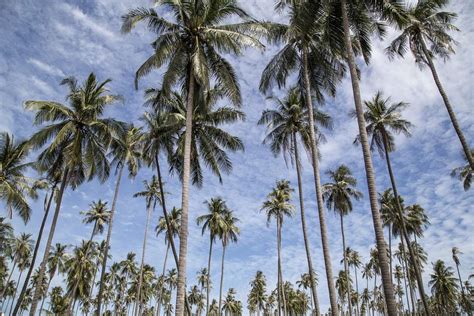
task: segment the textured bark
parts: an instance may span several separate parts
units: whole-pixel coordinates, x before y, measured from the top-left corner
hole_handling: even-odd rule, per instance
[[[312,301],[314,305],[316,315],[320,315],[319,299],[318,301],[316,284],[314,276],[314,272],[311,255],[310,248],[309,240],[307,235],[307,231],[305,214],[303,192],[302,186],[301,165],[300,166],[298,147],[296,135],[294,132],[293,135],[294,151],[296,167],[298,183],[298,188],[302,229],[304,241],[307,260],[308,267],[308,271],[310,276],[312,296]]]
[[[470,166],[471,170],[474,170],[474,160],[471,154],[470,147],[462,131],[448,97],[440,80],[435,66],[430,53],[427,48],[422,35],[421,38],[421,45],[429,67],[440,94],[443,100],[452,124],[458,137],[460,141],[465,155],[467,159]]]
[[[341,7],[347,62],[349,66],[351,80],[357,119],[359,130],[360,141],[362,149],[367,180],[371,210],[372,214],[374,228],[382,279],[382,283],[384,290],[385,301],[387,306],[387,312],[389,316],[393,316],[397,315],[397,306],[388,262],[386,254],[386,246],[384,237],[382,221],[380,216],[375,181],[375,173],[373,167],[372,159],[366,129],[366,123],[363,114],[362,100],[360,92],[359,82],[356,63],[352,47],[350,29],[347,8],[347,0],[341,0]]]
[[[182,189],[182,212],[180,232],[180,245],[178,271],[178,279],[176,301],[176,316],[184,316],[184,312],[186,285],[186,262],[187,254],[188,232],[189,200],[190,161],[191,149],[192,126],[193,122],[193,108],[195,84],[192,69],[190,69],[189,82],[186,110],[186,125],[184,151]]]
[[[358,267],[354,266],[354,271],[356,287],[357,298],[356,301],[356,311],[357,315],[360,315],[359,304],[359,296],[358,285],[358,281],[357,268]]]
[[[113,225],[113,221],[116,209],[116,204],[118,197],[122,174],[124,167],[123,163],[120,167],[117,177],[113,199],[108,227],[105,247],[104,252],[104,256],[102,261],[100,282],[98,295],[97,298],[97,308],[95,314],[96,316],[100,316],[100,313],[104,288],[106,270],[111,237]]]
[[[311,89],[308,66],[308,60],[306,51],[303,51],[304,82],[305,88],[305,95],[306,105],[309,111],[309,115],[311,150],[311,159],[313,170],[317,203],[317,204],[323,252],[329,296],[330,297],[331,313],[335,316],[339,314],[338,309],[336,290],[335,290],[331,259],[325,218],[324,205],[320,178],[318,150],[316,144],[315,128],[311,95]]]
[[[208,262],[208,273],[206,283],[206,315],[210,314],[209,313],[209,304],[210,286],[210,277],[211,261],[212,255],[213,241],[211,236],[210,241],[209,253]]]
[[[351,291],[351,288],[349,280],[349,272],[347,259],[346,252],[346,247],[345,236],[343,218],[344,214],[340,213],[340,220],[341,232],[343,247],[343,254],[344,272],[346,276],[346,280],[348,284],[348,290],[347,294],[348,302],[348,307],[349,315],[352,315]]]
[[[219,300],[219,315],[221,315],[222,297],[223,284],[224,276],[224,261],[225,257],[226,245],[227,244],[223,243],[223,247],[221,263],[221,274],[220,281]]]
[[[143,272],[144,262],[146,250],[146,246],[148,230],[149,223],[153,206],[151,202],[147,207],[147,216],[145,228],[144,237],[142,248],[141,265],[140,264],[139,276],[139,280],[138,285],[136,302],[135,315],[137,315],[141,312],[142,308],[141,297],[141,290],[143,278]]]
[[[43,279],[46,271],[47,262],[49,255],[54,234],[56,227],[59,214],[61,208],[61,204],[64,192],[67,185],[69,172],[67,168],[66,170],[64,170],[59,191],[58,193],[56,205],[47,242],[45,248],[43,258],[40,266],[37,283],[39,285],[43,283]],[[34,293],[31,307],[29,313],[30,316],[35,316],[36,311],[39,300],[41,296],[41,288],[36,286]]]

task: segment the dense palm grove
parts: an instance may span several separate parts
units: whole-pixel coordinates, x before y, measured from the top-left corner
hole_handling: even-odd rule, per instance
[[[474,168],[473,155],[436,70],[436,63],[453,53],[455,42],[449,33],[458,30],[452,23],[457,15],[444,11],[448,0],[420,0],[407,5],[395,0],[344,0],[278,1],[275,11],[287,20],[287,24],[260,21],[250,16],[233,0],[156,0],[156,9],[134,8],[123,16],[122,33],[128,33],[140,23],[157,36],[152,45],[151,56],[136,70],[136,88],[141,78],[158,69],[164,70],[159,87],[145,89],[143,114],[139,127],[104,115],[106,109],[123,100],[108,89],[109,80],[100,81],[92,72],[82,83],[70,76],[61,82],[68,90],[65,102],[26,100],[25,109],[34,113],[35,134],[22,142],[6,132],[0,133],[0,196],[7,214],[0,218],[0,300],[2,311],[8,315],[35,314],[194,315],[347,315],[434,315],[473,314],[474,286],[470,282],[474,275],[461,275],[462,251],[456,247],[452,249],[452,263],[430,258],[420,242],[431,222],[421,204],[412,204],[398,193],[397,171],[392,168],[391,155],[396,149],[396,135],[411,136],[412,125],[402,113],[409,104],[378,92],[372,99],[362,101],[360,89],[360,59],[368,65],[371,55],[371,39],[382,38],[390,27],[400,34],[386,49],[389,60],[412,52],[417,65],[430,71],[457,136],[466,164],[452,171],[469,195]],[[245,301],[240,301],[235,290],[225,279],[226,250],[238,241],[240,232],[238,211],[230,209],[223,197],[209,197],[205,204],[208,212],[197,217],[197,223],[189,222],[189,196],[204,183],[203,169],[207,168],[220,180],[233,169],[229,153],[244,150],[244,143],[225,128],[245,118],[238,79],[226,56],[239,55],[246,49],[264,49],[265,45],[277,45],[280,49],[271,59],[261,76],[260,91],[266,95],[276,86],[286,94],[281,98],[271,97],[274,106],[264,110],[258,123],[266,128],[264,143],[275,156],[281,156],[296,171],[297,181],[295,187],[287,180],[278,180],[261,203],[260,213],[275,230],[277,261],[277,284],[268,284],[264,271],[256,271]],[[338,85],[346,75],[351,79],[355,107],[352,116],[358,123],[359,135],[350,135],[362,150],[368,186],[368,193],[359,192],[358,181],[348,166],[341,164],[327,170],[328,183],[321,183],[319,143],[332,141],[323,134],[333,127],[332,118],[319,107],[336,94]],[[142,247],[122,258],[111,257],[113,224],[119,198],[121,182],[134,177],[144,168],[151,168],[156,175],[136,188],[135,198],[145,201],[146,213]],[[93,179],[114,184],[112,201],[95,200],[81,213],[84,223],[92,227],[89,238],[76,245],[56,244],[54,234],[61,226],[59,216],[65,191],[75,189]],[[300,216],[307,268],[295,284],[287,282],[281,256],[283,225],[291,225],[293,216]],[[375,242],[368,258],[363,258],[345,234],[344,220],[353,211],[353,201],[370,200]],[[320,241],[309,237],[303,193],[302,158],[307,155],[312,168],[323,254],[315,254],[311,245]],[[202,229],[202,236],[208,240],[207,266],[198,271],[187,271],[188,227],[196,224]],[[166,244],[163,266],[155,266],[145,260],[149,235],[153,230]],[[330,250],[325,216],[330,210],[340,218],[342,254]],[[182,184],[182,203],[179,207],[168,205],[162,173],[170,171]],[[31,229],[31,234],[15,232],[10,221],[16,216],[28,224],[32,212],[43,212],[41,226]],[[391,184],[389,188],[376,188],[372,159],[384,159]],[[330,310],[321,310],[318,288],[328,287]],[[324,271],[314,271],[314,257],[324,260]],[[44,200],[43,210],[30,207],[33,200]],[[211,260],[219,260],[221,271],[211,271]],[[333,270],[331,258],[341,262],[341,271]],[[318,284],[318,274],[324,273],[328,284]],[[222,249],[221,258],[212,257],[216,247]],[[211,288],[218,289],[218,297],[211,297]],[[157,211],[161,214],[158,221],[151,215]]]

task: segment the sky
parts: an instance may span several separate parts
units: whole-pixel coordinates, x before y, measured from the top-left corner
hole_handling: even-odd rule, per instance
[[[37,129],[32,123],[33,115],[23,109],[25,100],[53,100],[65,103],[66,88],[58,84],[64,77],[73,75],[82,81],[93,71],[101,81],[111,77],[110,90],[124,97],[125,102],[109,110],[105,115],[138,124],[143,111],[143,93],[145,88],[158,87],[160,83],[160,72],[154,72],[141,81],[138,91],[133,86],[134,72],[152,52],[151,43],[154,37],[142,25],[127,35],[120,34],[121,16],[137,6],[150,7],[151,2],[140,0],[85,0],[81,1],[25,0],[11,1],[1,0],[0,21],[0,130],[13,133],[17,139],[25,139]],[[397,151],[392,154],[392,162],[400,193],[408,204],[421,204],[432,222],[421,242],[429,256],[423,279],[427,283],[432,262],[441,259],[452,265],[451,248],[455,246],[461,248],[461,274],[465,278],[474,272],[474,234],[473,191],[464,192],[461,182],[449,175],[452,169],[463,164],[460,144],[453,130],[444,106],[428,69],[420,70],[409,56],[402,60],[389,61],[383,50],[396,33],[392,29],[384,41],[375,40],[373,56],[369,66],[361,65],[361,92],[364,100],[370,99],[378,90],[395,102],[403,101],[411,104],[402,114],[414,124],[411,137],[396,136]],[[280,157],[274,157],[267,146],[262,144],[266,129],[256,124],[263,110],[273,106],[258,90],[261,71],[279,48],[268,46],[265,51],[246,50],[242,56],[229,58],[237,73],[241,87],[246,120],[225,128],[244,141],[245,151],[232,154],[233,172],[223,178],[223,185],[211,174],[206,171],[203,189],[192,187],[190,195],[190,215],[188,259],[188,286],[196,284],[196,272],[207,265],[209,239],[202,235],[194,219],[207,211],[203,202],[213,197],[222,196],[238,218],[241,231],[238,242],[229,246],[226,253],[224,291],[233,286],[245,306],[250,282],[257,270],[263,270],[270,288],[276,284],[276,228],[274,223],[267,225],[265,215],[258,210],[277,180],[288,179],[296,186],[296,171]],[[354,107],[350,82],[347,78],[339,85],[336,97],[327,101],[323,109],[334,118],[334,130],[325,132],[327,142],[321,145],[322,184],[329,181],[325,171],[346,163],[358,179],[358,188],[365,195],[361,201],[354,203],[354,211],[345,218],[347,245],[361,253],[364,263],[375,244],[361,149],[352,143],[357,133],[357,124],[349,114]],[[474,4],[470,1],[454,1],[448,8],[459,14],[456,24],[462,31],[453,35],[459,44],[454,55],[445,63],[438,59],[435,64],[468,141],[474,139],[473,75],[474,25],[470,19],[474,11]],[[135,179],[125,179],[121,187],[111,244],[112,262],[122,260],[129,251],[140,253],[145,224],[145,201],[131,197],[143,188],[143,181],[151,178],[153,171],[143,168]],[[92,227],[82,224],[81,211],[87,210],[90,203],[99,199],[112,200],[115,177],[104,183],[91,182],[66,192],[54,241],[74,245],[90,235]],[[319,279],[318,293],[322,310],[329,307],[315,199],[313,176],[307,159],[303,163],[303,185],[312,256]],[[294,283],[307,269],[299,215],[297,211],[294,217],[286,220],[283,226],[282,254],[284,279]],[[329,240],[334,276],[341,269],[342,247],[338,215],[326,210]],[[254,17],[272,21],[284,19],[272,10],[273,0],[248,0],[240,3]],[[165,252],[164,237],[151,233],[145,261],[161,271]],[[41,202],[33,204],[32,220],[26,226],[16,217],[12,218],[15,232],[28,232],[36,236],[42,216]],[[176,178],[166,174],[165,182],[169,206],[180,206],[180,181]],[[373,153],[378,193],[390,186],[383,158]],[[212,295],[217,298],[221,248],[218,244],[213,253],[211,275],[215,284]],[[151,226],[155,226],[161,212],[157,209],[153,215]],[[275,89],[270,94],[280,96],[285,92]]]

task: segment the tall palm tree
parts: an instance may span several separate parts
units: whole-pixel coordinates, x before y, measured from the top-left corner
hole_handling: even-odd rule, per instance
[[[454,47],[457,43],[449,34],[450,31],[460,31],[457,27],[452,24],[457,16],[454,12],[441,11],[449,4],[449,0],[425,0],[409,4],[407,8],[407,14],[408,18],[402,28],[402,33],[392,41],[391,45],[386,50],[390,59],[397,55],[403,57],[408,50],[414,55],[415,61],[420,67],[427,66],[430,68],[434,81],[443,100],[452,124],[461,143],[466,158],[470,166],[471,170],[474,170],[474,163],[473,156],[470,150],[469,142],[465,137],[460,126],[446,92],[441,82],[435,65],[433,59],[439,57],[444,60],[448,59],[450,54],[454,53]]]
[[[359,200],[363,194],[356,189],[357,181],[348,167],[344,165],[340,165],[336,170],[328,170],[327,172],[332,182],[324,184],[322,188],[323,192],[323,197],[326,202],[327,208],[335,211],[340,217],[340,224],[343,247],[343,251],[344,271],[347,275],[345,280],[349,280],[349,275],[348,260],[346,254],[346,244],[344,228],[344,216],[348,215],[353,210],[352,199]],[[344,292],[348,297],[347,301],[348,301],[349,314],[353,313],[352,309],[351,298],[350,299],[351,292],[349,287],[349,290]],[[347,284],[350,288],[350,283]]]
[[[356,250],[354,250],[349,247],[347,247],[346,252],[347,263],[349,268],[352,267],[354,268],[354,276],[356,288],[356,293],[359,294],[358,281],[358,276],[357,269],[361,267],[362,264],[360,255],[359,254]],[[357,295],[356,298],[356,309],[357,315],[360,315],[359,304],[359,295]]]
[[[219,315],[221,314],[222,300],[222,295],[224,276],[224,261],[225,257],[226,249],[230,241],[236,243],[240,230],[237,226],[238,218],[233,215],[233,211],[229,210],[224,214],[223,221],[223,226],[219,233],[219,238],[221,239],[222,245],[221,273],[219,292]]]
[[[304,101],[304,97],[300,90],[296,87],[289,90],[286,97],[282,100],[277,98],[273,98],[278,108],[274,110],[264,110],[258,124],[266,124],[268,129],[267,135],[263,142],[269,144],[271,149],[275,156],[281,153],[286,161],[289,154],[292,163],[296,164],[296,169],[298,181],[298,190],[303,237],[304,241],[308,267],[308,275],[311,281],[312,300],[317,314],[320,312],[313,267],[307,233],[302,183],[300,155],[298,148],[298,138],[302,143],[304,148],[309,152],[311,147],[310,140],[308,110],[305,106]],[[326,114],[314,109],[314,116],[313,120],[322,126],[327,127],[331,126],[331,118]],[[319,140],[324,140],[323,136],[318,129],[315,132]]]
[[[461,292],[463,296],[465,295],[464,290],[463,284],[459,269],[460,264],[459,255],[463,253],[457,247],[453,247],[452,250],[452,256],[454,263],[455,263],[458,276],[458,278],[460,285]]]
[[[464,158],[466,165],[452,169],[451,175],[459,178],[463,183],[463,187],[466,192],[470,189],[472,180],[474,173],[474,169],[471,168],[468,161],[466,157],[464,155]],[[471,148],[471,156],[474,156],[474,148]]]
[[[291,193],[293,190],[290,186],[289,181],[285,180],[279,180],[276,184],[271,193],[267,197],[262,206],[260,211],[264,211],[267,217],[267,224],[269,224],[272,219],[275,219],[277,226],[277,248],[278,262],[277,266],[278,274],[277,290],[278,294],[278,315],[280,316],[283,307],[284,315],[285,316],[287,315],[287,306],[283,289],[281,257],[281,234],[283,221],[285,216],[291,217],[293,215],[294,207],[290,202],[291,198]]]
[[[70,256],[66,253],[67,245],[63,245],[57,242],[50,253],[48,257],[47,265],[48,271],[48,279],[47,277],[48,282],[44,293],[48,293],[49,288],[54,276],[58,273],[62,274],[66,272],[67,266],[66,268],[66,263],[69,257]],[[42,312],[46,297],[46,294],[42,300],[40,308]],[[38,272],[38,281],[39,279],[39,270]],[[37,280],[37,284],[39,284]]]
[[[129,177],[134,179],[141,165],[141,143],[143,135],[140,129],[133,126],[129,126],[124,133],[120,134],[112,140],[110,154],[113,158],[111,164],[116,166],[117,175],[112,203],[111,207],[107,233],[105,244],[101,269],[101,275],[99,283],[99,290],[97,298],[97,304],[96,315],[101,309],[102,301],[102,297],[104,289],[105,276],[112,232],[113,223],[119,191],[121,183],[122,174],[125,167],[127,167]]]
[[[112,119],[106,119],[102,118],[105,108],[121,98],[109,93],[106,86],[110,81],[109,79],[102,82],[97,81],[95,76],[92,72],[82,86],[78,85],[75,78],[70,77],[63,80],[62,84],[67,85],[69,89],[68,98],[69,106],[52,101],[26,101],[25,105],[27,109],[36,111],[35,124],[51,123],[37,132],[30,138],[29,142],[33,148],[41,148],[51,140],[46,149],[39,155],[37,164],[39,169],[51,175],[61,172],[61,181],[56,200],[56,206],[39,273],[39,285],[45,273],[47,261],[55,231],[64,192],[68,184],[73,190],[85,180],[91,180],[96,177],[101,181],[105,181],[109,174],[109,167],[106,157],[106,151],[111,137],[123,128],[122,124]],[[35,289],[29,316],[35,315],[40,294],[38,289]]]
[[[312,280],[314,279],[317,284],[317,275],[313,275],[313,277],[312,277],[307,273],[305,273],[300,276],[300,280],[297,281],[296,284],[299,287],[297,288],[301,288],[301,287],[306,291],[307,289],[312,287]],[[311,308],[317,315],[315,304],[314,306],[311,300]],[[319,306],[317,310],[319,311]]]
[[[12,136],[5,132],[0,132],[0,200],[4,201],[6,205],[8,216],[11,220],[14,211],[18,213],[19,217],[23,220],[25,224],[29,221],[31,214],[31,209],[26,198],[31,197],[36,198],[36,193],[32,186],[32,181],[24,174],[32,163],[26,163],[25,161],[29,153],[30,148],[26,142],[16,142]]]
[[[29,267],[31,263],[31,251],[33,247],[34,241],[30,239],[30,240],[26,241],[29,245],[29,249],[28,251],[23,253],[23,255],[19,258],[17,268],[19,273],[18,276],[16,283],[15,289],[13,293],[12,299],[10,307],[9,315],[12,315],[13,305],[15,301],[16,296],[20,282],[22,276],[24,271],[29,268]],[[31,239],[31,235],[28,234],[28,235]]]
[[[165,64],[169,65],[163,77],[162,87],[164,91],[169,92],[172,86],[178,83],[182,85],[186,95],[186,123],[185,140],[183,145],[182,202],[181,208],[183,213],[180,238],[178,296],[177,294],[176,315],[183,316],[184,307],[188,225],[189,191],[189,179],[191,171],[191,146],[193,115],[196,92],[208,90],[210,79],[215,78],[226,92],[234,105],[241,105],[240,91],[234,71],[229,62],[219,53],[231,53],[235,55],[240,55],[244,47],[264,47],[255,36],[260,27],[237,4],[235,0],[226,1],[218,0],[185,0],[180,2],[164,1],[159,1],[160,7],[172,13],[176,21],[169,21],[159,15],[155,9],[147,9],[141,8],[132,10],[123,17],[122,32],[129,32],[140,21],[148,22],[148,28],[158,36],[154,43],[154,54],[137,70],[136,81],[154,69],[160,68]],[[222,20],[236,16],[242,18],[244,22],[222,25]]]
[[[325,218],[320,180],[319,161],[312,100],[314,94],[319,102],[323,102],[323,92],[334,94],[336,84],[344,74],[344,67],[325,44],[322,19],[320,19],[323,7],[321,1],[291,1],[289,12],[289,25],[275,24],[270,26],[269,38],[270,42],[284,45],[282,49],[273,57],[263,72],[260,83],[260,90],[265,94],[275,83],[280,87],[284,86],[289,75],[294,72],[298,72],[298,83],[304,93],[305,106],[308,112],[310,156],[313,169],[315,190],[317,200],[319,220],[326,272],[332,312],[334,316],[338,314],[336,295],[333,278]]]
[[[225,215],[229,210],[224,200],[220,197],[216,197],[204,202],[208,210],[208,214],[202,215],[198,217],[196,221],[198,225],[202,225],[202,235],[204,235],[208,230],[209,232],[210,243],[209,250],[207,271],[206,288],[206,316],[209,312],[210,289],[211,275],[211,264],[213,245],[216,239],[221,233],[225,226],[225,220],[224,222]]]
[[[431,278],[428,284],[431,288],[433,302],[434,308],[439,314],[450,314],[455,313],[456,309],[456,304],[458,293],[458,288],[457,281],[455,277],[451,267],[446,267],[444,262],[441,260],[437,260],[433,265],[433,271],[431,275]]]
[[[134,194],[134,197],[144,197],[146,202],[147,213],[142,250],[141,262],[139,272],[138,286],[137,291],[135,311],[135,315],[141,314],[142,308],[143,308],[141,294],[142,285],[143,277],[143,271],[146,249],[148,230],[151,214],[155,208],[156,204],[161,202],[161,197],[159,185],[157,180],[154,175],[149,183],[146,179],[143,183],[144,183],[145,190]]]

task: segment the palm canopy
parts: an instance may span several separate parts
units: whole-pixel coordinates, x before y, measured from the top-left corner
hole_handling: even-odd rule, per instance
[[[229,210],[224,214],[223,222],[224,220],[224,226],[220,233],[220,237],[222,241],[223,245],[227,245],[230,242],[237,242],[238,236],[240,234],[240,230],[238,226],[237,227],[237,222],[239,222],[239,219],[233,215],[233,211]]]
[[[166,233],[165,236],[165,242],[168,243],[169,241],[169,237],[170,235],[174,237],[175,237],[179,234],[181,218],[181,213],[182,213],[181,209],[179,209],[175,207],[173,207],[173,208],[168,216],[171,230],[171,234]],[[164,216],[160,216],[158,220],[158,224],[155,229],[157,235],[158,235],[164,232],[168,232],[168,228],[165,217]]]
[[[356,189],[357,181],[347,166],[341,165],[335,170],[328,170],[327,173],[332,181],[323,185],[323,196],[326,201],[328,209],[332,209],[342,215],[346,215],[351,212],[353,207],[352,203],[352,199],[358,200],[362,197],[362,193]]]
[[[438,312],[444,314],[450,314],[455,312],[456,308],[456,300],[458,293],[458,280],[454,277],[454,273],[452,267],[446,267],[444,262],[441,260],[437,260],[433,265],[433,270],[429,283],[433,297],[433,303]]]
[[[91,202],[89,210],[82,212],[84,216],[83,223],[88,224],[93,223],[94,225],[92,235],[101,234],[103,233],[105,225],[109,223],[111,213],[107,206],[107,202],[105,202],[99,199],[97,202]]]
[[[25,161],[29,152],[29,145],[25,142],[15,142],[14,137],[4,131],[0,135],[0,200],[4,201],[7,207],[9,217],[12,218],[14,209],[25,223],[29,221],[31,214],[31,209],[27,201],[27,197],[37,198],[37,196],[30,179],[25,174],[30,163],[26,163]]]
[[[289,181],[285,180],[279,180],[276,185],[276,186],[267,197],[267,200],[263,204],[260,211],[265,211],[267,218],[267,223],[268,225],[273,217],[278,223],[282,223],[285,216],[291,217],[294,212],[294,206],[290,203],[291,197],[291,193],[293,190],[290,186]]]
[[[142,151],[141,149],[144,136],[141,129],[130,124],[118,137],[112,139],[110,146],[110,152],[109,154],[112,158],[111,165],[116,165],[118,169],[125,165],[129,172],[129,177],[135,177],[141,165]]]
[[[118,95],[110,94],[106,86],[110,82],[110,78],[102,82],[98,82],[95,76],[92,72],[82,85],[78,85],[77,80],[73,77],[66,78],[60,83],[69,87],[67,98],[69,105],[65,105],[52,101],[26,101],[25,105],[27,109],[36,111],[34,125],[49,124],[30,137],[29,144],[36,149],[40,148],[51,141],[47,148],[42,151],[38,158],[38,168],[42,171],[55,174],[60,170],[67,170],[69,174],[69,183],[74,189],[85,180],[90,180],[97,176],[100,181],[105,181],[109,175],[110,168],[106,156],[108,146],[112,137],[116,136],[124,128],[124,124],[115,120],[102,118],[105,108],[121,99]]]
[[[155,206],[157,202],[161,204],[162,203],[161,198],[161,193],[159,184],[158,179],[154,176],[153,176],[150,182],[146,180],[143,181],[144,187],[145,187],[144,191],[137,192],[132,196],[137,197],[143,197],[145,198],[147,207]]]
[[[240,55],[245,47],[251,47],[264,48],[257,38],[259,34],[265,32],[265,29],[238,6],[236,0],[185,0],[181,1],[157,0],[155,2],[163,12],[169,12],[174,20],[167,20],[155,9],[140,8],[129,11],[123,18],[122,32],[128,33],[140,22],[145,22],[148,29],[158,36],[152,44],[154,52],[137,70],[135,83],[137,87],[138,80],[154,69],[162,68],[165,64],[169,65],[162,78],[162,87],[165,92],[169,92],[174,85],[178,83],[184,84],[190,79],[189,75],[191,71],[193,79],[205,90],[209,90],[210,80],[214,80],[223,86],[225,93],[236,106],[241,104],[240,90],[232,65],[220,54],[229,54]],[[231,24],[221,24],[225,21],[235,16],[242,18],[242,22]]]
[[[398,134],[402,133],[406,136],[411,136],[409,129],[413,126],[410,122],[402,118],[401,111],[409,105],[404,102],[391,103],[391,98],[384,98],[382,92],[378,91],[374,97],[369,101],[364,102],[365,109],[364,113],[364,117],[367,123],[366,130],[369,137],[371,137],[371,150],[379,149],[378,150],[381,156],[385,156],[385,150],[391,152],[395,150],[395,142],[393,133]],[[359,135],[355,141],[359,142]]]
[[[20,235],[14,238],[11,242],[11,246],[9,250],[9,255],[13,261],[19,264],[25,264],[29,260],[33,246],[34,242],[31,238],[32,236],[31,234],[21,233]]]
[[[466,156],[464,154],[463,156],[465,163],[465,165],[453,169],[450,176],[457,177],[463,182],[463,187],[466,192],[470,189],[474,172],[474,171],[470,166]],[[473,155],[474,157],[474,149],[471,149],[471,155]]]
[[[456,42],[449,34],[450,31],[458,31],[458,28],[452,24],[457,15],[454,13],[441,10],[447,6],[450,0],[421,0],[408,4],[406,11],[407,20],[402,24],[402,33],[396,38],[392,42],[386,50],[389,57],[392,58],[397,55],[403,57],[409,49],[415,58],[415,62],[421,66],[428,64],[427,56],[424,54],[423,43],[428,42],[428,54],[432,57],[438,56],[444,59],[448,58],[450,54],[454,53],[454,46]]]
[[[226,220],[226,214],[230,212],[229,208],[227,206],[225,201],[221,197],[216,197],[204,202],[208,209],[208,213],[203,215],[199,216],[196,221],[198,225],[202,225],[202,232],[203,236],[206,231],[209,231],[212,243],[216,237],[221,236],[227,225]]]
[[[89,242],[83,240],[80,246],[75,247],[72,254],[65,263],[67,271],[67,279],[66,277],[67,285],[68,295],[74,299],[88,296],[91,290],[91,285],[95,266],[92,255],[91,255]]]
[[[5,221],[6,217],[0,217],[0,254],[2,254],[10,248],[10,243],[14,235],[13,236],[13,231],[14,231],[12,226],[11,223]]]
[[[304,103],[304,95],[298,87],[292,87],[288,92],[284,99],[279,99],[275,97],[270,98],[276,103],[276,109],[270,109],[264,110],[258,123],[260,125],[264,124],[267,125],[267,134],[263,142],[265,144],[269,144],[272,152],[276,155],[283,154],[286,162],[288,153],[293,163],[293,153],[295,146],[293,136],[298,136],[307,152],[310,150],[310,139],[309,112]],[[314,120],[319,125],[328,128],[332,127],[332,121],[329,115],[314,108],[313,113]],[[315,133],[319,141],[324,141],[324,136],[315,125]]]
[[[48,272],[50,276],[50,280],[57,272],[61,273],[65,272],[67,267],[66,264],[67,260],[69,259],[69,255],[67,254],[66,250],[68,246],[67,245],[63,245],[59,243],[56,243],[54,247],[51,251],[48,257]]]

